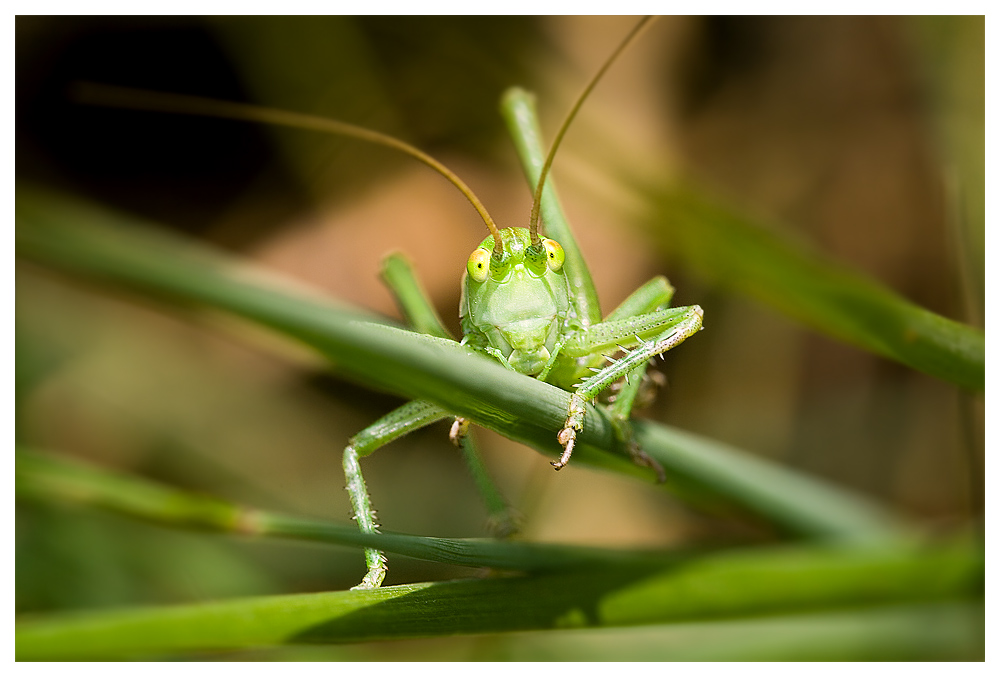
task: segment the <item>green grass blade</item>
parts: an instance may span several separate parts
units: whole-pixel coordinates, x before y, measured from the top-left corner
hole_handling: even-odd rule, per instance
[[[976,604],[946,603],[775,616],[760,618],[650,625],[641,627],[551,631],[544,633],[518,633],[496,642],[484,656],[482,660],[549,661],[869,661],[983,660],[985,647],[982,606]]]
[[[360,532],[356,526],[290,516],[241,506],[213,497],[191,493],[138,477],[110,471],[61,456],[19,449],[16,454],[16,489],[19,498],[62,502],[100,508],[166,526],[253,537],[287,538],[354,547],[373,547],[387,552],[435,562],[479,568],[486,567],[517,571],[551,571],[598,564],[678,560],[683,553],[660,551],[632,551],[479,539],[457,539],[415,536],[391,533],[369,534]]]
[[[424,399],[553,457],[561,451],[554,436],[564,423],[569,397],[562,390],[512,372],[452,342],[395,328],[372,320],[370,316],[326,300],[265,283],[262,276],[202,248],[138,227],[130,219],[58,195],[25,191],[17,200],[18,255],[123,288],[174,301],[225,311],[270,328],[324,354],[338,372],[362,384],[415,399]],[[718,459],[732,453],[720,447],[702,460],[697,444],[678,457],[675,447],[687,438],[667,435],[643,438],[646,451],[660,460],[670,475],[677,460],[677,486],[683,490],[686,481],[697,494],[741,507],[799,535],[873,541],[891,537],[895,532],[894,520],[858,497],[827,487],[823,482],[774,466],[766,474],[750,474],[742,483],[755,485],[753,490],[734,491],[733,471]],[[590,407],[573,463],[585,463],[652,480],[652,472],[632,464],[603,412]],[[829,495],[839,495],[840,506],[832,511]]]
[[[878,507],[829,485],[792,472],[778,465],[740,451],[726,444],[674,428],[637,420],[633,424],[637,441],[643,449],[668,470],[668,484],[675,485],[678,492],[696,501],[703,495],[706,501],[719,494],[753,511],[790,535],[808,533],[817,538],[877,542],[887,537],[898,526]]]
[[[381,278],[396,298],[397,304],[411,326],[418,332],[446,339],[454,339],[445,327],[435,308],[431,305],[420,281],[416,276],[411,264],[404,254],[396,251],[384,257],[382,263]]]
[[[531,576],[404,585],[376,590],[287,595],[162,608],[89,613],[20,623],[16,639],[18,660],[121,658],[294,643],[334,643],[523,630],[620,626],[743,617],[976,597],[981,593],[984,571],[981,551],[964,545],[932,548],[832,549],[757,549],[753,552],[714,554],[678,565],[605,568]]]
[[[649,232],[704,276],[757,299],[822,332],[931,375],[972,390],[983,390],[985,379],[985,340],[982,332],[919,307],[873,281],[797,247],[736,212],[685,187],[649,191],[653,212],[648,218]]]

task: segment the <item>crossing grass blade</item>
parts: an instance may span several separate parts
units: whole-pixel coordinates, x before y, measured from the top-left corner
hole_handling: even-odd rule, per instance
[[[18,195],[18,255],[55,268],[87,276],[118,290],[130,290],[171,302],[224,311],[269,328],[320,352],[339,373],[365,386],[417,399],[424,399],[553,457],[561,451],[555,436],[563,423],[569,400],[565,391],[509,371],[451,341],[394,328],[362,312],[268,282],[265,277],[219,254],[162,233],[139,227],[129,218],[57,194],[26,191]],[[703,506],[718,503],[743,509],[791,534],[806,537],[871,542],[898,535],[898,521],[869,502],[817,480],[690,435],[676,434],[654,424],[639,425],[640,441],[673,477],[670,489],[696,497]],[[602,412],[590,407],[576,461],[651,480],[653,473],[632,463]]]

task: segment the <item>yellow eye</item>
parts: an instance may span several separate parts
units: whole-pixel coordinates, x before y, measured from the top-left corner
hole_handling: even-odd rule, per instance
[[[490,252],[481,248],[477,248],[470,256],[467,265],[468,275],[478,282],[484,282],[489,272],[489,265],[491,256]]]
[[[554,271],[560,270],[565,260],[565,254],[563,248],[556,241],[545,238],[542,242],[547,254],[547,263],[550,269]]]

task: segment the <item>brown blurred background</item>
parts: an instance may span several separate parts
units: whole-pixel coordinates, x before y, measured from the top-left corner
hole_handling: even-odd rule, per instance
[[[555,166],[555,177],[607,312],[653,274],[666,274],[678,289],[676,304],[699,303],[706,311],[706,330],[666,358],[668,385],[646,415],[822,477],[893,507],[931,529],[958,529],[976,521],[982,498],[982,402],[942,382],[834,341],[688,272],[679,256],[662,257],[623,217],[630,199],[614,170],[620,166],[685,175],[929,310],[982,327],[984,24],[981,18],[663,17],[612,69],[582,111]],[[397,248],[409,254],[444,319],[456,333],[459,280],[468,254],[486,234],[473,211],[444,180],[405,157],[349,140],[220,120],[79,106],[67,95],[73,83],[88,81],[244,101],[335,117],[401,136],[437,156],[469,182],[502,226],[525,224],[531,200],[496,108],[502,90],[516,83],[536,91],[544,127],[550,135],[579,90],[634,22],[633,18],[340,18],[17,18],[17,178],[66,189],[218,246],[361,307],[399,317],[377,276],[381,256]],[[208,313],[180,312],[20,265],[17,272],[18,440],[248,504],[348,522],[339,458],[347,438],[400,402],[329,375],[318,360],[257,330]],[[363,572],[360,554],[315,546],[206,538],[49,506],[25,506],[18,511],[17,606],[22,611],[347,587]],[[541,456],[491,433],[483,435],[488,463],[510,499],[525,513],[527,538],[610,545],[657,545],[764,535],[721,518],[695,514],[656,488],[578,467],[555,476]],[[441,536],[483,536],[485,512],[442,424],[395,443],[363,462],[381,523],[389,530]],[[462,571],[395,558],[386,583],[454,576]]]

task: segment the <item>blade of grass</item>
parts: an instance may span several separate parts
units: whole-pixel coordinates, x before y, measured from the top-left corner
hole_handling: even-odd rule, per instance
[[[372,321],[368,316],[321,299],[280,288],[221,256],[176,239],[140,228],[130,219],[55,194],[24,191],[17,197],[18,255],[107,283],[179,302],[226,311],[300,341],[326,356],[336,370],[360,384],[417,399],[424,399],[553,457],[561,451],[554,436],[564,422],[569,396],[561,390],[503,368],[451,341],[410,332]],[[820,481],[747,457],[730,465],[718,460],[734,452],[718,447],[707,457],[698,445],[682,450],[690,437],[645,435],[645,451],[658,458],[670,475],[678,465],[672,488],[701,499],[704,504],[719,502],[735,505],[797,535],[877,542],[898,533],[895,519],[860,498],[836,490]],[[590,406],[574,461],[652,480],[652,473],[630,462],[604,413]],[[769,468],[761,473],[744,472],[748,467]]]
[[[790,535],[808,533],[814,537],[835,540],[844,539],[844,525],[883,524],[884,532],[869,531],[866,537],[857,531],[851,540],[868,540],[876,542],[890,533],[891,523],[880,509],[865,501],[850,500],[844,492],[826,483],[815,481],[800,482],[792,478],[807,479],[782,467],[741,451],[723,443],[677,429],[637,419],[633,424],[637,443],[670,472],[667,483],[683,494],[688,496],[695,487],[704,495],[717,491],[739,505],[750,506],[761,516],[779,514],[783,516],[780,522],[772,520],[773,525]]]
[[[19,449],[16,453],[16,488],[18,497],[96,507],[167,526],[246,536],[298,539],[351,547],[373,547],[387,552],[435,562],[473,567],[487,567],[518,571],[551,571],[596,564],[658,562],[674,561],[684,556],[680,552],[619,550],[479,539],[459,539],[413,536],[393,533],[367,534],[360,532],[355,525],[344,525],[259,510],[231,503],[218,498],[188,492],[132,475],[111,471],[57,455]]]
[[[985,338],[978,330],[923,309],[873,281],[784,240],[748,218],[685,186],[650,192],[654,212],[646,220],[649,232],[665,247],[676,248],[686,262],[704,276],[757,299],[822,332],[928,374],[972,390],[983,390],[985,381]]]
[[[953,603],[899,606],[871,609],[788,615],[760,618],[655,625],[640,627],[552,631],[544,633],[520,633],[500,639],[476,659],[484,660],[531,661],[799,661],[983,660],[985,643],[982,606]]]
[[[332,643],[537,629],[604,627],[738,617],[974,597],[981,594],[984,573],[982,555],[976,548],[961,544],[942,547],[756,549],[752,552],[713,554],[678,565],[613,566],[532,576],[406,585],[373,590],[275,596],[152,609],[88,613],[19,623],[16,640],[18,660],[120,658],[293,643]]]

